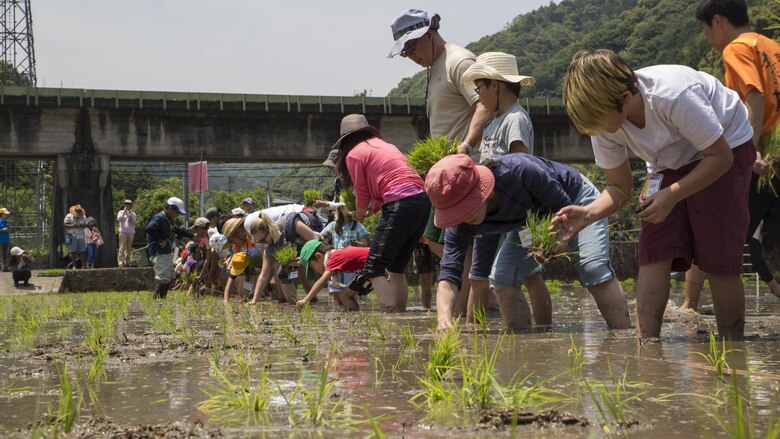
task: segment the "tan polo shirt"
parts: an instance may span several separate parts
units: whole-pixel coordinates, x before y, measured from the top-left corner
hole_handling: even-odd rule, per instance
[[[476,58],[474,54],[468,50],[451,44],[446,44],[444,53],[436,59],[431,67],[431,74],[426,102],[428,115],[430,122],[430,133],[432,137],[445,136],[449,139],[461,140],[466,136],[472,115],[472,106],[480,99],[472,86],[463,86],[462,77],[466,70],[474,63]]]

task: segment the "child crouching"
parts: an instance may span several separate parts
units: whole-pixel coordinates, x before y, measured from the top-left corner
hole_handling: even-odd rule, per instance
[[[339,305],[343,306],[346,310],[353,311],[360,310],[356,295],[369,292],[368,288],[361,291],[355,290],[357,272],[363,269],[369,253],[369,247],[349,247],[338,250],[317,240],[310,240],[303,247],[300,254],[300,261],[305,270],[307,276],[311,281],[315,277],[314,273],[320,274],[319,278],[314,284],[304,299],[298,301],[296,307],[302,308],[309,302],[314,299],[321,289],[331,281],[331,290],[336,290],[336,299]]]

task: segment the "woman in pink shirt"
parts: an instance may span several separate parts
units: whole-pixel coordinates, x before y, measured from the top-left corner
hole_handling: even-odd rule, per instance
[[[359,221],[381,209],[382,215],[378,224],[363,271],[368,275],[377,293],[380,310],[390,312],[405,312],[408,297],[407,284],[404,271],[425,228],[430,210],[430,202],[424,191],[424,182],[408,163],[404,155],[393,145],[382,140],[380,132],[368,123],[364,115],[356,114],[345,116],[341,123],[341,136],[332,148],[340,150],[336,162],[339,177],[346,187],[352,186],[356,197],[356,210],[351,213],[353,220]]]

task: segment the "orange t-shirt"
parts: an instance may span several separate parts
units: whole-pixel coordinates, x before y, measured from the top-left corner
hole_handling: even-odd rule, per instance
[[[740,98],[744,101],[747,95],[754,89],[764,95],[764,113],[761,132],[762,136],[772,131],[780,118],[780,44],[769,38],[754,32],[748,32],[742,34],[726,46],[723,51],[723,57],[725,72],[726,86],[738,92]]]

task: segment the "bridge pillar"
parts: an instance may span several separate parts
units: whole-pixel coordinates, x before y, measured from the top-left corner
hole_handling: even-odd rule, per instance
[[[110,165],[110,157],[106,154],[97,154],[91,151],[83,151],[67,154],[59,154],[56,160],[53,209],[52,214],[52,239],[50,245],[50,266],[55,267],[63,265],[58,256],[58,246],[64,242],[64,219],[71,205],[79,204],[83,207],[87,215],[95,218],[98,227],[101,232],[104,243],[99,249],[96,267],[116,267],[116,253],[115,214],[113,210]]]

